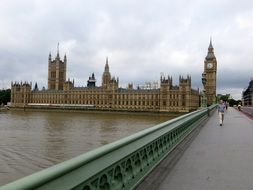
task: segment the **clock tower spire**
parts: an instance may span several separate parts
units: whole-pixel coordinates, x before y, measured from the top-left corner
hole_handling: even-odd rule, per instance
[[[216,102],[216,84],[217,66],[217,62],[216,58],[214,54],[214,49],[212,43],[212,39],[210,39],[210,44],[209,44],[207,56],[205,57],[204,64],[204,72],[206,75],[206,89],[207,104],[210,105]]]

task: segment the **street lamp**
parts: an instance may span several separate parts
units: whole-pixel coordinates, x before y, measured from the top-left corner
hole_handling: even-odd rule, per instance
[[[202,79],[203,89],[201,103],[201,107],[207,107],[207,103],[206,90],[206,81],[207,81],[206,77],[206,73],[204,73],[206,72],[202,73]]]

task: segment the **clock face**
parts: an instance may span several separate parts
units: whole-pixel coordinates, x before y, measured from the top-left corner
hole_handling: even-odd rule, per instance
[[[213,68],[213,64],[212,63],[208,63],[207,66],[208,70],[209,69]]]

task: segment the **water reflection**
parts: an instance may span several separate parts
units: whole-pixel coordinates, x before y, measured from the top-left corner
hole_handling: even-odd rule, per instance
[[[78,155],[105,144],[112,142],[141,130],[170,119],[170,116],[154,115],[124,114],[122,113],[95,113],[47,112],[0,112],[0,185],[4,184],[42,169],[71,158]]]

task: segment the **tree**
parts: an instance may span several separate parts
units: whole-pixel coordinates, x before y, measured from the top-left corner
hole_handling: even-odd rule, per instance
[[[11,96],[11,89],[8,89],[4,90],[0,90],[0,105],[4,104],[5,105],[8,103],[6,102],[10,102]]]
[[[218,94],[218,100],[223,100],[224,102],[228,102],[230,106],[232,106],[236,105],[241,104],[241,100],[236,100],[232,98],[231,98],[230,94],[224,94],[226,95]]]
[[[228,99],[229,105],[232,106],[236,105],[241,104],[241,100]]]
[[[227,101],[228,101],[229,97],[229,95],[221,95],[220,98],[220,100]]]

